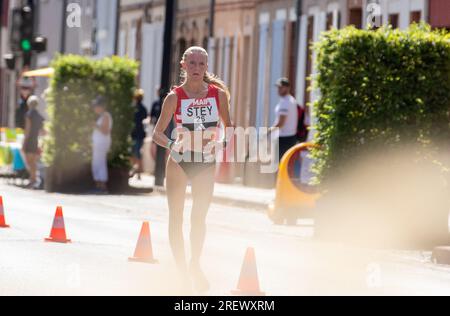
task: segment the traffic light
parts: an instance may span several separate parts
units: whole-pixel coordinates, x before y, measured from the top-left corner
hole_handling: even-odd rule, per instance
[[[23,53],[28,53],[32,51],[32,43],[34,36],[34,12],[32,6],[23,6],[21,13],[21,23],[20,32],[21,36],[20,41],[20,47]]]
[[[3,57],[6,64],[9,70],[14,70],[16,65],[16,59],[14,55],[15,54],[5,54]]]
[[[33,51],[39,53],[43,52],[47,50],[47,38],[42,36],[38,36],[36,37],[35,37],[32,45]]]
[[[17,8],[12,11],[12,19],[10,37],[10,46],[13,53],[14,57],[22,55],[23,64],[30,66],[32,58],[34,52],[39,53],[46,51],[47,47],[47,38],[40,36],[35,36],[34,27],[35,18],[34,13],[34,8],[31,1],[29,4],[19,8]]]
[[[34,32],[34,12],[32,6],[25,6],[21,8],[14,9],[12,13],[12,19],[10,37],[10,45],[11,49],[14,53],[25,52],[31,52],[35,41]],[[40,41],[42,44],[42,39]]]
[[[11,20],[10,42],[11,51],[15,52],[19,52],[21,49],[20,45],[21,39],[21,35],[22,13],[22,9],[18,8],[19,9],[15,9],[12,11]]]

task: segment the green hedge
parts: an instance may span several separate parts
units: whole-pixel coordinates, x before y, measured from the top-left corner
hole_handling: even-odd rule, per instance
[[[326,32],[315,46],[317,52],[318,74],[315,80],[315,87],[320,89],[321,97],[315,104],[316,128],[317,132],[315,140],[319,147],[313,151],[312,155],[315,160],[314,171],[316,175],[316,183],[322,183],[343,171],[345,167],[361,154],[370,150],[393,149],[404,144],[413,144],[426,149],[421,152],[437,152],[443,143],[447,145],[450,138],[450,34],[443,31],[432,31],[428,25],[420,24],[403,31],[385,27],[376,31],[356,29],[352,27]]]
[[[133,60],[116,57],[94,60],[85,57],[72,55],[66,55],[57,57],[52,63],[55,73],[51,81],[51,90],[48,96],[48,108],[50,119],[47,127],[48,135],[45,141],[44,160],[47,165],[62,169],[68,169],[73,165],[77,165],[89,163],[91,159],[91,138],[95,116],[90,105],[92,100],[100,94],[108,99],[108,110],[112,115],[114,122],[112,133],[112,146],[109,156],[109,166],[119,168],[128,167],[130,151],[130,134],[134,124],[132,102],[138,68],[138,64]]]

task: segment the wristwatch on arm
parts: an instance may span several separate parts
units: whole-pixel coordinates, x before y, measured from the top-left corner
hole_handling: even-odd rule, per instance
[[[172,150],[173,147],[175,143],[175,141],[174,141],[170,139],[169,139],[167,144],[166,147],[167,149]]]

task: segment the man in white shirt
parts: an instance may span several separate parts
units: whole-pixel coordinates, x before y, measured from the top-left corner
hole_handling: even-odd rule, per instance
[[[290,94],[290,81],[286,78],[282,78],[277,81],[276,85],[278,88],[278,92],[280,97],[280,101],[276,107],[275,111],[277,118],[275,125],[270,128],[271,133],[278,128],[280,132],[279,137],[279,155],[280,161],[287,151],[297,144],[298,113],[298,107],[296,99]]]

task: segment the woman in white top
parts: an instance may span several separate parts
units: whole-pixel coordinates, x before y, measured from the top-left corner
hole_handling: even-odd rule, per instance
[[[108,170],[107,162],[108,158],[108,154],[111,146],[111,133],[113,122],[111,114],[106,109],[106,100],[102,97],[97,97],[92,104],[94,110],[98,117],[98,118],[94,125],[94,129],[92,137],[93,148],[92,165],[92,172],[96,187],[96,193],[107,194]]]

